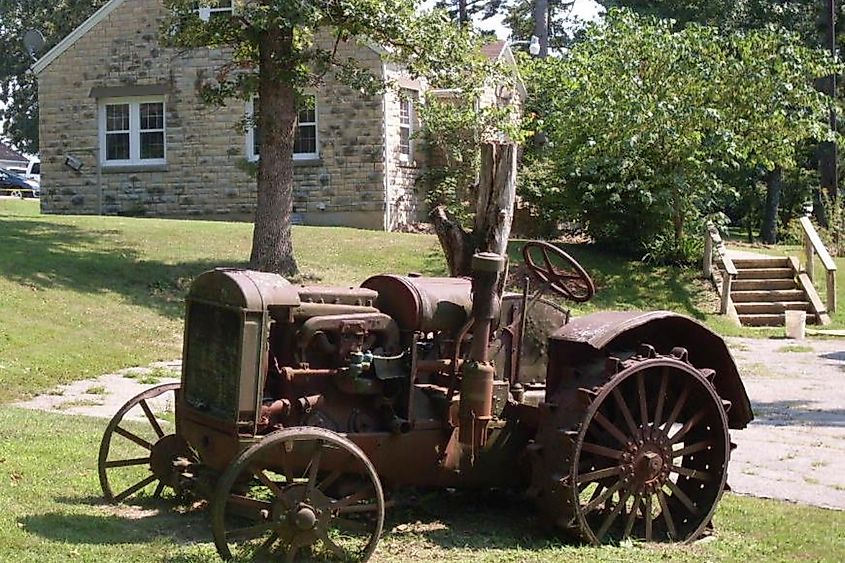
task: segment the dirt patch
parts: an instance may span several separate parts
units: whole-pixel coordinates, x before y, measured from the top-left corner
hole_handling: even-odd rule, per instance
[[[728,341],[738,364],[755,413],[755,419],[746,430],[732,431],[732,439],[739,445],[732,455],[729,483],[735,492],[770,498],[783,499],[830,508],[845,509],[845,415],[845,341],[810,339],[795,341],[780,339],[735,339]]]
[[[26,402],[17,403],[16,406],[30,409],[106,418],[111,418],[131,398],[149,388],[161,384],[179,382],[182,361],[158,362],[145,367],[132,367],[91,379],[60,386],[46,394],[37,396]],[[155,411],[174,412],[174,405],[166,403],[172,400],[172,394],[166,394],[149,401]],[[138,418],[144,417],[141,410],[136,408],[131,414]]]

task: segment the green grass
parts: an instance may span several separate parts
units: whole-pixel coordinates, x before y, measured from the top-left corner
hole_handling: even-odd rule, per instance
[[[219,265],[243,265],[249,250],[251,225],[238,223],[117,218],[40,216],[35,203],[0,200],[0,403],[54,388],[57,384],[180,356],[182,299],[191,280],[203,271]],[[195,563],[217,560],[204,509],[186,510],[163,502],[139,508],[103,506],[96,471],[97,451],[105,420],[27,411],[4,406],[0,408],[0,561],[33,562],[142,562]],[[845,561],[845,513],[727,495],[716,516],[717,537],[691,546],[648,546],[637,544],[596,548],[561,543],[544,532],[531,507],[519,498],[499,493],[478,495],[438,493],[391,512],[384,539],[373,561],[742,561]],[[356,284],[374,273],[416,271],[433,276],[444,273],[444,262],[434,236],[386,234],[348,229],[296,227],[293,235],[302,272],[328,283]],[[728,323],[714,315],[717,299],[695,270],[656,268],[582,246],[566,248],[593,273],[600,292],[592,303],[574,308],[577,315],[603,309],[674,309],[718,328]],[[166,370],[154,370],[149,377],[162,378]]]
[[[109,562],[145,562],[196,563],[217,561],[205,509],[186,510],[164,501],[139,507],[115,507],[102,504],[96,469],[97,450],[105,421],[92,418],[33,412],[7,407],[0,410],[0,560],[20,563]],[[473,562],[644,561],[845,561],[845,513],[770,501],[726,495],[714,520],[718,532],[713,539],[690,546],[653,546],[634,544],[598,548],[569,544],[547,534],[530,505],[518,497],[499,492],[476,494],[443,492],[420,496],[412,505],[390,510],[384,537],[373,561]]]
[[[781,353],[809,353],[815,351],[812,347],[804,345],[787,345],[780,347],[777,351]]]

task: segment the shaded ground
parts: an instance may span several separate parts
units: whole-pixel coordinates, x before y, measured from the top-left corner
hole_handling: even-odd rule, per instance
[[[729,482],[735,492],[763,497],[789,500],[818,506],[845,509],[845,380],[845,340],[794,340],[731,338],[729,343],[739,366],[755,413],[755,419],[746,430],[732,432],[733,440],[739,445],[732,455]]]
[[[732,455],[729,482],[734,492],[761,497],[788,500],[817,506],[845,509],[845,354],[845,340],[803,340],[730,338],[729,344],[738,363],[755,412],[755,419],[746,430],[732,432],[733,440],[739,445]],[[154,364],[146,368],[131,368],[90,380],[73,383],[19,405],[27,408],[109,418],[129,399],[152,385],[178,381],[179,361]],[[172,411],[173,405],[161,404],[157,408]]]

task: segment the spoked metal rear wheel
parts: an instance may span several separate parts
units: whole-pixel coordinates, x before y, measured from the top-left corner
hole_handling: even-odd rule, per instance
[[[214,539],[219,554],[225,559],[293,562],[310,560],[367,561],[374,552],[382,531],[385,509],[382,487],[375,469],[364,453],[351,441],[333,432],[321,428],[297,427],[278,431],[265,437],[242,453],[220,478],[213,501],[212,520]]]
[[[556,487],[546,487],[546,511],[552,511],[558,524],[594,544],[630,538],[652,541],[690,541],[699,536],[709,524],[725,485],[730,449],[725,403],[719,398],[705,374],[685,362],[686,351],[678,349],[675,357],[638,356],[623,362],[609,362],[601,377],[605,383],[561,390],[556,401],[583,404],[580,421],[558,417],[556,431],[563,439],[558,456],[551,450],[543,453],[547,467],[558,467],[565,476]],[[547,428],[540,441],[550,442],[553,433]]]
[[[143,497],[159,498],[166,488],[179,489],[178,474],[174,469],[174,462],[180,457],[189,455],[187,446],[182,439],[175,435],[173,415],[180,391],[180,383],[170,383],[151,388],[130,399],[114,416],[104,432],[99,452],[98,468],[100,481],[105,498],[110,502],[118,503]]]

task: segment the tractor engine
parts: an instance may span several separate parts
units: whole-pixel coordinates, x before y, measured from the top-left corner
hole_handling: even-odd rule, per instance
[[[406,432],[411,429],[412,373],[420,372],[420,382],[433,382],[453,365],[448,359],[454,350],[455,340],[466,324],[472,308],[471,281],[464,279],[434,278],[386,275],[369,278],[358,288],[322,286],[304,286],[296,288],[300,304],[295,307],[270,308],[267,367],[258,427],[259,434],[290,426],[316,426],[343,433]]]

